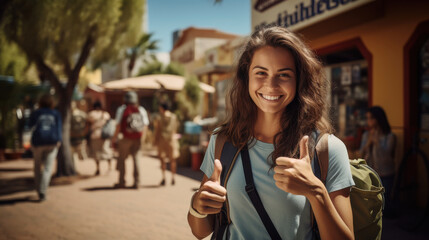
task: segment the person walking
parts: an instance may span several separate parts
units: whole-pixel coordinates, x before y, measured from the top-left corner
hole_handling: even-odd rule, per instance
[[[31,113],[29,121],[29,126],[33,129],[31,141],[34,163],[34,173],[35,185],[40,201],[44,201],[46,199],[47,189],[51,179],[53,163],[57,156],[58,149],[62,141],[62,121],[59,112],[53,109],[54,107],[54,101],[51,95],[45,94],[39,99],[39,109]]]
[[[125,161],[130,154],[132,156],[134,165],[134,181],[133,188],[138,189],[140,178],[140,172],[139,168],[141,143],[143,134],[149,124],[149,122],[146,110],[138,104],[138,97],[137,93],[133,91],[128,91],[124,97],[124,105],[120,106],[117,110],[115,118],[118,124],[114,135],[111,142],[115,142],[120,132],[123,138],[118,141],[118,151],[119,155],[117,164],[117,168],[119,171],[119,182],[113,186],[117,188],[123,188],[126,186],[125,177]]]
[[[110,114],[106,111],[104,111],[102,107],[101,102],[97,101],[93,103],[93,109],[88,114],[88,119],[87,119],[89,126],[89,146],[90,152],[96,163],[96,170],[95,175],[100,175],[100,160],[108,160],[109,171],[111,168],[111,160],[113,156],[111,147],[110,146],[110,139],[102,137],[102,130],[106,123],[111,119]]]
[[[392,203],[392,191],[395,175],[395,165],[394,161],[395,157],[396,141],[396,136],[392,131],[386,114],[383,108],[379,106],[373,106],[367,110],[366,115],[368,130],[362,136],[360,151],[362,157],[367,161],[368,165],[374,169],[379,175],[385,190],[385,215],[388,216],[393,214]]]
[[[163,186],[165,185],[167,163],[166,165],[166,157],[169,158],[172,177],[171,180],[171,184],[175,186],[175,176],[177,167],[176,160],[180,155],[179,149],[179,145],[178,140],[174,137],[177,131],[178,125],[178,120],[176,115],[170,111],[170,109],[167,103],[161,103],[159,107],[159,112],[160,114],[155,122],[155,137],[154,142],[157,147],[158,151],[158,156],[161,162],[162,178],[160,185]]]
[[[219,239],[271,239],[272,235],[279,236],[273,239],[311,239],[320,234],[320,239],[353,239],[353,218],[349,196],[350,189],[354,184],[351,173],[347,151],[343,142],[331,134],[332,129],[328,116],[327,91],[329,83],[323,73],[323,67],[313,52],[297,35],[282,27],[271,27],[257,30],[248,40],[240,57],[227,99],[229,105],[227,119],[216,129],[211,137],[201,168],[204,174],[200,187],[192,196],[188,216],[188,222],[194,235],[198,238],[203,238],[212,233]],[[242,148],[229,175],[226,188],[220,184],[220,177],[224,169],[219,159],[215,159],[215,142],[218,137],[223,137],[236,148]],[[325,185],[312,171],[316,131],[322,136],[328,137],[329,149],[329,168]],[[224,203],[227,205],[228,217],[225,228],[215,228],[215,214],[219,213]],[[255,188],[259,192],[261,205],[255,207],[247,193],[255,193]],[[264,228],[266,216],[271,220],[273,227],[268,230]],[[319,234],[313,230],[312,211],[318,226]],[[262,205],[267,214],[260,218],[259,211]],[[254,184],[246,186],[248,175],[254,180]]]
[[[73,101],[71,105],[72,109],[71,125],[70,134],[70,139],[72,150],[73,159],[76,154],[79,160],[83,160],[87,158],[86,150],[86,146],[85,139],[88,131],[87,116],[86,112],[80,109],[79,108],[76,101]]]

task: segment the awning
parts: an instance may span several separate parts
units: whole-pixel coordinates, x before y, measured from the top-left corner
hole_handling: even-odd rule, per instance
[[[115,89],[152,89],[154,90],[162,88],[162,87],[167,90],[178,91],[182,90],[185,84],[186,79],[182,76],[166,74],[155,74],[151,75],[148,75],[112,81],[102,84],[105,89],[117,90]],[[214,93],[215,91],[214,87],[204,83],[200,82],[199,84],[201,89],[205,92],[210,93]]]

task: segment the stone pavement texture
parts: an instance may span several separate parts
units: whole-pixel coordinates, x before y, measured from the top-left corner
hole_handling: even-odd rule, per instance
[[[175,186],[170,185],[171,177],[167,171],[167,184],[164,188],[158,185],[161,179],[160,162],[152,156],[154,152],[144,152],[141,164],[141,184],[138,190],[130,188],[124,189],[113,189],[113,184],[117,182],[118,174],[115,170],[116,163],[112,164],[112,170],[108,171],[107,162],[101,162],[101,176],[92,176],[95,172],[95,162],[90,159],[75,162],[79,176],[74,178],[56,178],[51,182],[46,201],[39,203],[33,185],[33,159],[28,159],[0,162],[0,240],[19,239],[59,239],[63,240],[74,239],[152,239],[156,240],[171,239],[195,239],[191,233],[186,219],[190,199],[193,192],[198,186],[203,173],[193,171],[189,168],[179,168]],[[396,220],[384,219],[383,239],[429,239],[429,227],[424,227],[424,232],[414,233],[409,233],[401,229]],[[126,163],[127,171],[127,185],[131,187],[133,183],[132,170],[132,162],[129,158]]]
[[[199,180],[202,175],[189,169],[180,169],[185,175],[176,175],[176,186],[170,186],[171,176],[167,171],[167,183],[165,187],[158,187],[161,177],[160,164],[158,159],[144,155],[141,164],[141,184],[138,190],[130,188],[124,189],[112,189],[113,184],[117,182],[118,174],[115,170],[108,171],[107,162],[101,162],[101,176],[92,176],[95,172],[95,162],[90,159],[75,162],[80,178],[73,181],[69,179],[54,179],[48,191],[47,201],[38,203],[36,193],[33,189],[32,171],[33,163],[31,159],[8,161],[0,163],[0,239],[155,239],[194,239],[187,222],[187,213],[191,196],[194,190],[199,187]],[[129,158],[126,163],[127,171],[127,185],[131,186],[133,182],[132,171],[132,162]],[[113,170],[117,164],[112,164]]]

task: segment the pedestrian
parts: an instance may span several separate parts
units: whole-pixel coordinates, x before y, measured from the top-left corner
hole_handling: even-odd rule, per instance
[[[238,62],[236,72],[227,96],[228,110],[227,120],[214,131],[201,166],[204,176],[200,187],[192,197],[188,221],[194,235],[199,238],[204,238],[214,231],[215,214],[220,212],[223,204],[227,204],[228,224],[223,235],[217,228],[214,233],[218,239],[269,239],[276,230],[278,239],[313,239],[317,233],[312,228],[311,209],[316,219],[321,239],[353,239],[353,217],[349,198],[350,188],[354,184],[350,169],[347,150],[343,142],[333,135],[328,135],[329,149],[329,168],[326,184],[322,183],[314,174],[312,170],[316,130],[322,135],[332,131],[328,116],[327,91],[329,83],[323,73],[323,67],[310,49],[297,35],[282,27],[269,27],[254,32],[245,45]],[[214,158],[215,143],[218,136],[223,136],[237,148],[244,147],[238,156],[228,179],[227,188],[220,185],[220,176],[222,172],[222,163]],[[266,221],[261,220],[257,211],[261,206],[255,208],[246,192],[258,190],[261,202],[266,211],[274,226],[269,231],[264,228]],[[254,186],[246,185],[243,169],[245,162],[251,165],[250,172],[254,177]]]
[[[179,148],[179,144],[177,139],[175,136],[178,126],[178,120],[176,115],[170,111],[170,109],[167,103],[161,103],[159,107],[159,111],[160,115],[158,117],[155,121],[155,137],[154,142],[157,147],[158,152],[158,156],[161,162],[162,178],[160,185],[163,186],[165,185],[166,174],[166,170],[167,166],[165,157],[169,159],[171,172],[172,175],[171,184],[175,186],[175,175],[177,167],[176,160],[180,155]]]
[[[89,135],[89,147],[91,155],[94,159],[96,163],[96,170],[95,175],[100,175],[100,160],[108,160],[108,169],[111,170],[111,160],[113,156],[110,141],[110,139],[102,137],[102,130],[105,125],[111,118],[110,114],[106,111],[103,110],[100,100],[93,103],[93,109],[88,113]]]
[[[115,118],[118,123],[115,134],[112,139],[112,142],[115,142],[120,132],[123,138],[118,141],[118,149],[119,155],[117,164],[117,168],[119,171],[119,182],[113,186],[117,188],[123,188],[126,186],[125,177],[125,161],[130,154],[132,156],[134,165],[134,181],[133,188],[137,189],[139,185],[140,175],[139,167],[140,157],[140,151],[143,132],[146,131],[149,122],[146,110],[138,104],[138,97],[137,93],[133,91],[130,91],[125,94],[124,100],[125,104],[121,106],[117,109]]]
[[[29,126],[33,129],[31,141],[34,163],[34,173],[35,185],[40,201],[44,201],[46,198],[47,189],[49,185],[51,177],[53,163],[57,156],[58,149],[62,141],[62,121],[59,112],[54,109],[54,101],[52,95],[46,94],[39,99],[39,109],[31,113],[29,121]]]
[[[360,151],[362,157],[367,161],[368,165],[374,169],[379,175],[385,190],[385,202],[384,215],[388,216],[392,214],[392,191],[395,175],[395,165],[394,161],[395,157],[396,141],[396,136],[392,131],[386,114],[382,107],[378,106],[374,106],[367,109],[366,116],[368,129],[362,136]]]
[[[85,139],[88,131],[87,116],[86,112],[80,109],[77,105],[76,101],[73,101],[71,105],[72,107],[71,127],[70,130],[70,140],[72,149],[72,153],[73,157],[77,155],[79,160],[84,160],[87,156],[85,149]]]

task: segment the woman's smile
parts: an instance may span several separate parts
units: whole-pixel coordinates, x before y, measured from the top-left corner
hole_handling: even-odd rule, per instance
[[[261,97],[266,100],[270,102],[275,102],[280,101],[283,96],[284,95],[265,95],[267,94],[258,93],[260,97]]]

